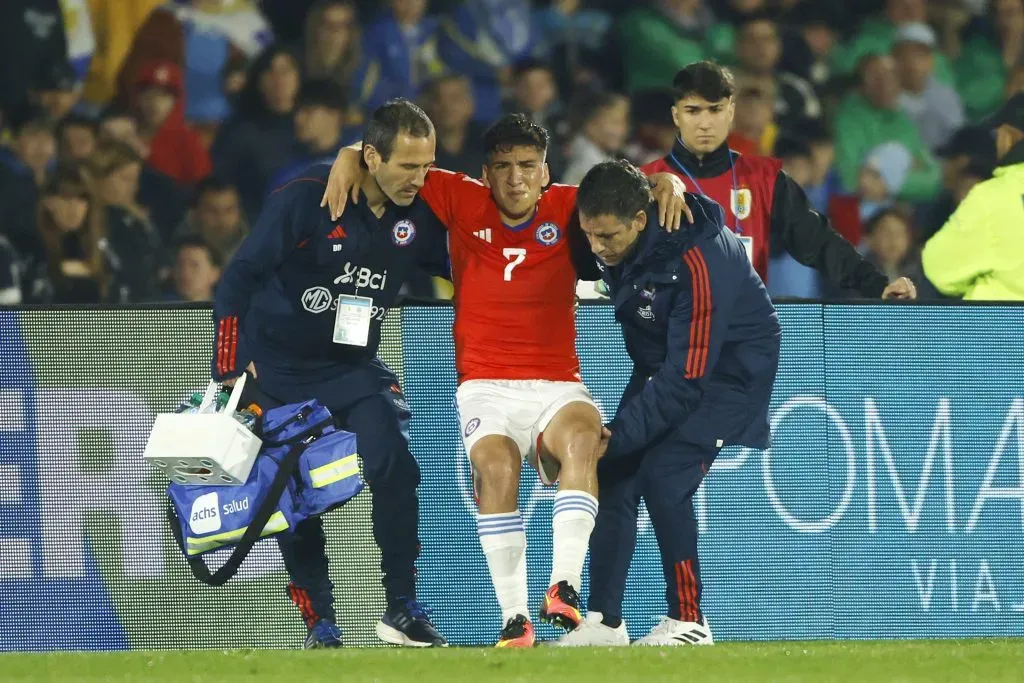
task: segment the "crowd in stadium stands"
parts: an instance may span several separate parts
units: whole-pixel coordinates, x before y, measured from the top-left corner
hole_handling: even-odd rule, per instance
[[[269,191],[360,138],[365,113],[397,95],[419,101],[437,125],[437,165],[478,176],[483,160],[481,132],[504,111],[524,112],[553,132],[552,179],[576,184],[595,163],[621,156],[641,165],[665,154],[674,142],[672,78],[685,63],[708,58],[729,66],[737,77],[737,110],[730,146],[741,153],[776,156],[832,225],[887,275],[911,275],[923,298],[940,295],[927,285],[918,254],[975,184],[990,177],[996,164],[994,139],[984,120],[1024,86],[1024,0],[410,0],[2,0],[0,18],[0,304],[209,301],[221,268],[247,233]],[[813,273],[780,252],[772,260],[767,284],[773,296],[840,297]],[[437,285],[424,277],[411,293],[429,296]]]

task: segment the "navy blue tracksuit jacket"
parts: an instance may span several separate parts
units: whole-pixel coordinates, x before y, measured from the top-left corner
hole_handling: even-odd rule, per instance
[[[720,448],[736,444],[763,449],[769,442],[768,406],[779,359],[781,333],[779,322],[765,288],[736,236],[724,226],[723,209],[707,197],[687,195],[696,223],[670,235],[657,226],[656,209],[632,253],[620,264],[604,271],[634,370],[614,419],[608,425],[613,437],[598,467],[599,510],[590,542],[590,591],[587,608],[608,618],[621,616],[622,601],[636,539],[639,503],[644,500],[658,541],[666,585],[667,614],[674,619],[695,623],[691,637],[700,636],[706,628],[700,606],[702,586],[697,548],[697,526],[692,499]]]
[[[338,221],[330,221],[328,209],[319,207],[330,166],[314,166],[270,195],[254,228],[226,268],[217,287],[214,308],[216,331],[212,371],[217,380],[239,376],[252,360],[257,371],[258,399],[267,407],[317,398],[332,412],[340,428],[356,433],[365,477],[373,493],[373,532],[380,550],[384,586],[389,602],[414,597],[418,515],[418,466],[408,448],[408,408],[396,377],[376,357],[382,321],[397,299],[405,279],[416,265],[438,274],[447,274],[446,231],[419,198],[406,208],[389,204],[379,219],[362,202],[348,205]],[[320,618],[335,619],[321,519],[313,517],[277,539],[292,580],[288,592],[310,627]],[[343,294],[373,298],[368,344],[364,347],[336,344],[333,339],[338,297]]]
[[[769,440],[768,406],[779,359],[781,334],[779,321],[763,283],[750,264],[741,241],[724,226],[722,207],[704,196],[688,195],[696,223],[672,234],[658,227],[655,210],[633,253],[621,263],[605,270],[605,277],[634,370],[614,420],[609,425],[613,435],[607,456],[614,457],[644,450],[666,439],[715,448],[737,444],[755,448],[766,448]]]

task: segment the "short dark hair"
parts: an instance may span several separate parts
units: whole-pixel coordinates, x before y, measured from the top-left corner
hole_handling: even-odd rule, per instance
[[[211,193],[217,193],[230,191],[239,194],[235,185],[223,178],[215,174],[211,174],[199,182],[194,191],[192,205],[197,206],[204,195]]]
[[[198,248],[206,251],[210,259],[212,265],[218,268],[222,267],[223,263],[223,258],[219,251],[201,236],[196,234],[189,234],[178,239],[175,246],[175,252],[176,254],[185,248]]]
[[[527,146],[536,148],[543,153],[547,151],[550,139],[550,135],[546,129],[528,118],[525,114],[505,114],[485,132],[483,139],[484,150],[488,160],[497,152],[503,152],[519,146]]]
[[[624,95],[606,90],[582,89],[574,98],[570,105],[569,117],[570,127],[575,132],[579,132],[586,124],[599,115],[606,109],[624,101],[628,102]]]
[[[387,162],[393,152],[397,136],[401,133],[420,138],[428,137],[434,133],[434,126],[425,112],[411,101],[401,98],[397,98],[388,101],[373,111],[366,126],[362,143],[364,147],[371,146],[377,151],[383,161]]]
[[[798,157],[805,157],[809,158],[811,155],[811,149],[810,145],[805,139],[788,134],[783,134],[776,140],[773,152],[773,156],[782,159]]]
[[[610,215],[624,222],[632,220],[640,210],[646,211],[653,200],[650,183],[647,177],[627,160],[600,162],[586,174],[579,186],[577,196],[577,207],[580,213],[592,217]]]
[[[547,62],[537,58],[530,57],[517,61],[512,68],[512,73],[513,79],[517,79],[531,71],[540,70],[546,71],[553,75],[553,70],[551,65]]]
[[[321,107],[343,113],[348,107],[348,99],[343,88],[333,80],[325,79],[314,79],[304,83],[297,98],[296,109],[303,107]]]
[[[710,102],[715,102],[732,97],[736,92],[735,80],[730,70],[723,66],[713,62],[705,60],[688,64],[676,74],[673,80],[673,86],[676,102],[692,95],[696,95]]]

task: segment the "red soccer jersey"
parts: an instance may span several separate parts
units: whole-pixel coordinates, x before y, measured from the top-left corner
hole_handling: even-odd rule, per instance
[[[576,276],[567,231],[575,209],[577,187],[553,185],[542,193],[536,213],[530,221],[514,228],[504,225],[489,189],[465,175],[431,168],[420,194],[448,230],[454,289],[455,319],[453,333],[459,382],[477,379],[580,381],[579,364],[576,352],[574,307]]]

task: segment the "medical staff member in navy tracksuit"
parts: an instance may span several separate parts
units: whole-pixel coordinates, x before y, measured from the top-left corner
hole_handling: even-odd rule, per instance
[[[701,585],[697,546],[697,526],[692,499],[721,447],[734,445],[765,449],[769,442],[768,407],[779,360],[781,329],[775,310],[738,237],[725,227],[722,207],[704,196],[686,195],[696,220],[675,234],[659,230],[646,176],[626,162],[605,162],[594,167],[581,182],[577,200],[581,225],[601,266],[634,369],[614,419],[605,427],[604,456],[599,464],[599,511],[590,543],[590,590],[587,621],[560,641],[564,645],[616,645],[630,642],[621,618],[621,603],[636,540],[638,505],[643,497],[659,544],[667,586],[668,613],[641,643],[647,645],[713,644],[712,635],[700,607]]]
[[[416,265],[438,275],[447,275],[446,232],[417,194],[434,159],[435,133],[429,118],[414,104],[396,99],[373,112],[364,136],[363,162],[368,168],[360,201],[349,203],[337,222],[320,205],[330,165],[315,166],[271,194],[255,226],[226,269],[216,289],[214,311],[216,330],[212,376],[220,381],[239,377],[247,368],[256,376],[261,401],[282,404],[318,399],[333,413],[340,428],[356,433],[365,478],[373,493],[373,533],[381,552],[381,566],[388,607],[377,626],[377,636],[389,643],[416,646],[447,645],[415,598],[415,560],[418,554],[418,466],[408,447],[408,408],[396,377],[376,356],[382,321],[396,301],[404,281]],[[305,647],[340,647],[322,521],[317,517],[299,524],[294,533],[279,536],[280,549],[292,580],[287,591],[308,625]]]

